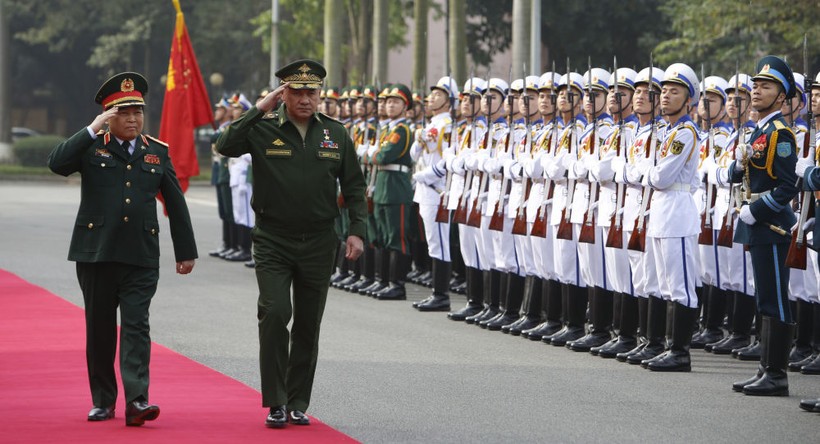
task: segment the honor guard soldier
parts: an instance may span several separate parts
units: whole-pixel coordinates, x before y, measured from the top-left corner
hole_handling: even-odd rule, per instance
[[[126,403],[125,420],[126,426],[139,426],[160,416],[160,407],[148,403],[150,348],[149,306],[157,287],[159,275],[159,225],[156,208],[156,195],[162,193],[170,222],[178,274],[187,274],[193,269],[197,253],[189,212],[165,143],[142,134],[144,98],[149,88],[143,75],[127,71],[111,77],[100,88],[94,100],[104,108],[91,124],[54,148],[48,159],[49,168],[55,173],[66,176],[76,172],[81,174],[81,201],[72,237],[68,259],[76,262],[78,280],[83,293],[86,315],[86,355],[89,380],[94,408],[88,414],[88,421],[103,421],[113,418],[117,395],[117,385],[114,363],[117,346],[117,308],[120,308],[120,368]],[[102,130],[107,123],[109,131]]]
[[[583,106],[588,119],[588,123],[579,141],[579,149],[577,159],[568,170],[568,177],[574,179],[575,185],[571,206],[574,237],[577,241],[578,257],[582,278],[587,284],[590,328],[588,333],[577,340],[567,342],[566,346],[573,351],[588,352],[593,347],[598,347],[611,340],[611,325],[613,306],[613,293],[610,281],[606,275],[606,268],[602,236],[598,231],[596,219],[600,186],[597,180],[590,175],[590,169],[598,165],[604,143],[614,129],[612,119],[607,113],[607,98],[611,73],[601,68],[591,68],[583,75],[585,91]],[[585,237],[585,232],[592,233]]]
[[[223,259],[234,262],[245,262],[251,260],[251,231],[253,224],[250,205],[250,189],[248,185],[250,158],[246,157],[233,158],[228,160],[228,167],[229,171],[232,207],[236,237],[236,251],[229,255],[222,255]],[[242,114],[249,110],[252,104],[243,93],[233,95],[231,102],[231,109],[234,121],[238,119]]]
[[[444,76],[435,84],[427,98],[427,108],[434,115],[421,133],[421,138],[416,140],[411,152],[412,158],[417,162],[423,162],[426,167],[412,176],[415,182],[414,201],[419,204],[419,213],[422,219],[430,257],[432,261],[433,294],[416,305],[420,311],[427,311],[428,307],[436,311],[449,311],[449,284],[451,272],[450,239],[449,219],[441,222],[437,221],[438,208],[447,184],[447,172],[438,167],[439,161],[443,159],[442,155],[457,138],[452,136],[456,129],[451,111],[453,111],[458,88],[454,79]]]
[[[743,199],[735,240],[749,246],[753,268],[757,305],[762,318],[761,347],[761,360],[757,374],[750,379],[733,384],[733,390],[749,395],[772,396],[788,396],[787,363],[793,336],[793,318],[788,300],[789,269],[785,264],[790,238],[787,230],[794,225],[796,219],[789,203],[797,195],[795,167],[797,160],[794,134],[780,112],[783,102],[793,97],[796,92],[792,71],[785,61],[775,56],[766,56],[757,63],[757,74],[753,77],[752,106],[759,114],[759,119],[747,145],[740,150],[741,156],[726,169],[719,170],[718,174],[730,174],[732,182],[742,183]]]
[[[384,140],[373,154],[373,164],[377,167],[374,197],[373,195],[375,217],[385,254],[389,254],[389,268],[388,287],[374,296],[380,300],[406,300],[406,293],[404,283],[410,265],[408,229],[410,222],[410,205],[412,205],[413,192],[410,178],[412,163],[409,150],[412,139],[412,134],[405,118],[405,112],[412,104],[411,93],[405,85],[393,84],[386,95],[385,104],[386,115],[390,120]]]
[[[698,159],[697,146],[698,129],[689,116],[689,106],[695,106],[698,100],[698,78],[690,67],[680,62],[667,67],[662,83],[661,102],[661,112],[669,123],[664,139],[655,157],[646,160],[637,166],[643,175],[643,184],[655,190],[651,202],[652,214],[647,225],[647,243],[652,242],[655,252],[655,268],[660,286],[660,294],[667,302],[669,308],[666,323],[671,325],[668,351],[640,364],[654,371],[691,371],[691,363],[689,349],[694,323],[698,313],[698,300],[695,292],[696,282],[697,235],[699,231],[698,213],[691,191],[696,184]]]
[[[256,225],[253,232],[257,282],[259,287],[258,314],[262,403],[270,409],[265,426],[279,429],[287,424],[306,425],[311,421],[304,412],[309,407],[318,354],[319,333],[337,242],[333,224],[338,212],[336,186],[340,187],[350,215],[350,225],[346,248],[348,259],[355,260],[362,252],[366,218],[365,185],[352,141],[341,123],[317,112],[321,87],[326,71],[322,65],[312,60],[297,60],[275,72],[282,84],[231,125],[217,141],[217,151],[228,156],[239,156],[249,152],[253,158]],[[281,96],[283,105],[273,109]]]
[[[222,243],[220,247],[207,253],[212,257],[219,257],[235,247],[233,224],[232,204],[230,199],[229,174],[227,167],[228,159],[216,152],[215,143],[222,131],[230,124],[232,117],[230,110],[231,104],[224,96],[215,106],[214,117],[218,127],[211,138],[211,144],[213,164],[211,178],[211,184],[215,186],[219,218],[222,222]]]

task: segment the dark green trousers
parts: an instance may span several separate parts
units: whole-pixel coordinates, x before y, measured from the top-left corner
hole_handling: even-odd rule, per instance
[[[108,407],[114,405],[117,397],[117,383],[114,369],[117,335],[117,309],[119,306],[121,321],[120,346],[120,366],[126,402],[130,402],[141,396],[148,400],[149,370],[151,344],[149,322],[149,306],[157,287],[160,270],[118,263],[86,263],[78,262],[76,266],[78,279],[84,297],[86,326],[86,352],[89,381],[94,407]]]
[[[399,251],[403,254],[410,254],[409,243],[409,228],[412,214],[411,205],[403,204],[375,204],[374,209],[374,213],[377,230],[381,240],[381,244],[387,249],[392,250]]]
[[[256,263],[255,270],[259,288],[258,309],[261,382],[263,407],[287,405],[288,409],[306,411],[309,405],[317,361],[320,326],[325,306],[338,240],[332,227],[325,232],[294,235],[274,234],[257,226],[253,230],[253,256]],[[293,317],[293,322],[290,332],[287,325]]]

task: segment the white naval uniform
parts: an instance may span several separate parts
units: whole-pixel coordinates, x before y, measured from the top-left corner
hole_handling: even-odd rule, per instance
[[[574,126],[571,120],[563,128],[559,137],[557,152],[543,155],[541,159],[546,176],[555,183],[552,206],[550,213],[549,223],[552,227],[553,236],[557,235],[557,230],[562,218],[562,213],[565,209],[570,214],[568,190],[570,183],[567,177],[568,169],[577,159],[578,142],[587,123],[585,117],[580,114],[574,118]],[[586,284],[581,277],[578,261],[577,244],[577,237],[573,236],[572,240],[567,240],[554,238],[553,261],[557,278],[559,282],[585,288]]]
[[[475,134],[473,134],[473,125],[467,123],[459,142],[460,148],[448,165],[448,170],[452,170],[453,178],[448,208],[454,210],[458,208],[462,199],[466,199],[465,204],[468,217],[472,208],[473,198],[470,190],[476,171],[466,169],[466,159],[479,150],[479,145],[487,131],[486,120],[482,117],[478,117],[475,123]],[[472,227],[466,224],[458,224],[460,249],[465,266],[480,269],[482,260],[479,250],[478,241],[480,234],[480,227]],[[457,184],[456,177],[460,178]],[[459,189],[455,188],[458,184]]]
[[[716,219],[721,211],[725,214],[726,206],[721,203],[722,195],[718,192],[719,188],[707,180],[707,172],[718,162],[718,158],[726,151],[729,134],[728,124],[718,123],[711,129],[714,146],[710,146],[707,153],[707,146],[709,142],[709,132],[702,132],[698,145],[699,160],[698,169],[698,188],[694,195],[695,201],[698,208],[698,214],[702,216],[705,210],[709,209],[710,213],[712,228],[710,235],[712,239],[712,245],[698,245],[699,257],[699,277],[700,283],[718,288],[723,288],[722,278],[725,277],[725,266],[720,259],[717,238],[720,225]],[[712,205],[708,194],[708,186],[714,194],[715,204],[713,208],[708,207]]]
[[[250,154],[245,154],[239,157],[229,159],[229,163],[230,183],[234,222],[240,225],[251,228],[255,225],[255,214],[251,207],[252,189],[252,184],[248,180],[248,174],[251,168],[251,158]]]
[[[718,258],[720,265],[720,289],[738,292],[750,297],[755,297],[754,276],[750,254],[742,244],[733,242],[732,247],[718,247]],[[735,211],[729,207],[732,198],[731,193],[738,192],[738,184],[731,184],[722,180],[722,176],[718,174],[712,179],[718,187],[715,216],[713,224],[718,229],[724,225],[726,217],[729,211]],[[737,131],[733,131],[727,141],[727,148],[717,160],[717,167],[728,167],[740,153],[736,152],[735,142],[738,135]],[[751,121],[743,126],[742,135],[744,142],[748,142],[748,138],[755,125]],[[734,230],[737,226],[739,217],[734,217]],[[734,202],[733,206],[738,207],[740,203]]]
[[[651,186],[654,191],[651,206],[653,216],[649,219],[647,229],[647,242],[653,242],[655,249],[655,267],[662,297],[690,308],[697,308],[698,298],[695,292],[697,267],[696,256],[697,236],[699,232],[699,218],[692,190],[697,184],[697,167],[698,163],[697,142],[697,128],[687,114],[676,122],[670,123],[661,146],[656,155],[657,164],[648,168],[643,181],[645,185]]]
[[[605,248],[606,243],[612,218],[616,210],[618,194],[618,190],[623,189],[623,185],[615,182],[615,170],[613,166],[616,157],[620,157],[622,163],[628,147],[632,144],[637,126],[637,122],[634,116],[627,116],[620,128],[617,124],[601,148],[598,162],[593,163],[589,169],[590,179],[600,185],[596,221],[597,225],[596,242],[600,244],[604,251],[604,264],[606,264],[606,278],[613,291],[626,294],[634,295],[632,286],[630,265],[627,248],[628,238],[623,244],[622,248]],[[619,147],[614,144],[620,135],[620,156],[618,156]]]
[[[809,267],[808,254],[807,257],[807,270],[791,269],[790,273],[789,288],[789,301],[802,300],[808,302],[815,300],[818,292],[817,274]],[[801,157],[805,139],[808,135],[808,127],[804,121],[801,119],[796,121],[793,129],[795,137],[798,154]],[[805,232],[807,236],[814,230],[809,230]],[[797,199],[802,198],[802,193],[798,193]],[[806,250],[813,251],[811,249]]]
[[[531,123],[529,135],[529,147],[527,147],[526,130],[517,145],[513,162],[509,168],[512,186],[510,192],[510,199],[506,214],[508,222],[513,226],[520,207],[527,222],[525,235],[512,235],[518,262],[521,268],[520,274],[527,276],[538,276],[532,242],[529,235],[534,215],[533,213],[531,218],[528,207],[531,200],[540,202],[540,193],[534,194],[532,189],[536,186],[524,172],[524,163],[532,158],[535,145],[536,137],[544,126],[541,119]],[[528,186],[530,188],[529,195],[526,194]]]
[[[436,166],[444,151],[449,148],[452,124],[452,120],[448,112],[443,112],[434,116],[421,132],[421,138],[416,139],[411,150],[411,156],[415,162],[423,162],[426,167],[414,176],[416,182],[413,201],[419,204],[419,214],[423,221],[429,256],[435,259],[450,262],[449,236],[449,222],[442,223],[436,222],[436,216],[441,196],[440,193],[444,191],[446,171],[440,170]]]
[[[665,123],[659,116],[653,122],[638,126],[632,143],[626,151],[626,156],[624,160],[613,159],[616,181],[623,183],[627,187],[624,199],[623,218],[623,226],[624,234],[623,245],[627,246],[640,214],[644,197],[644,188],[641,184],[641,175],[636,166],[650,155],[652,151],[658,149],[660,136],[664,132]],[[647,242],[644,252],[628,250],[628,254],[632,278],[632,288],[634,296],[645,297],[651,296],[660,298],[660,289],[657,274],[654,265],[655,255],[653,242]],[[655,128],[654,141],[650,144],[650,137],[653,124]],[[650,208],[645,216],[645,222],[649,220]]]
[[[552,182],[546,178],[542,164],[542,157],[550,155],[557,145],[557,139],[562,129],[561,119],[553,119],[542,126],[534,140],[532,157],[523,159],[523,173],[533,181],[526,210],[528,226],[528,233],[532,231],[532,227],[545,199],[547,199]],[[545,237],[535,236],[529,236],[535,269],[533,274],[545,280],[557,280],[554,264],[553,249],[555,237],[553,227],[548,222],[551,203],[547,202],[544,206],[544,213],[546,233]]]
[[[571,220],[573,224],[574,238],[578,239],[594,193],[598,184],[591,176],[589,172],[599,161],[602,147],[614,129],[610,115],[602,114],[596,121],[588,124],[581,139],[579,155],[578,159],[569,170],[569,178],[576,178],[576,187],[573,195]],[[605,260],[605,239],[601,240],[601,235],[597,222],[593,228],[595,231],[594,244],[577,242],[579,260],[582,277],[588,286],[593,286],[608,290],[612,290],[611,282],[608,276],[607,267]],[[597,211],[594,207],[589,217],[594,217]],[[593,125],[595,126],[593,141]]]

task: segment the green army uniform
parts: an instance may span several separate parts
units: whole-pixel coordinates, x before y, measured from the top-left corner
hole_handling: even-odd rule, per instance
[[[149,305],[157,287],[160,250],[156,195],[162,193],[170,222],[176,261],[181,262],[198,258],[189,212],[165,144],[146,135],[134,139],[133,155],[109,133],[100,132],[92,136],[88,128],[84,128],[54,148],[48,159],[48,166],[53,172],[65,176],[77,172],[81,174],[81,199],[69,249],[68,260],[77,262],[77,273],[85,304],[87,347],[86,353],[90,387],[94,406],[107,408],[114,405],[117,397],[117,385],[114,368],[117,334],[117,309],[119,305],[121,320],[120,349],[120,368],[127,403],[139,398],[148,399],[149,369],[151,341],[149,333]],[[134,73],[123,73],[107,81],[117,83],[120,75],[139,76]],[[143,106],[139,103],[119,102],[119,106]]]
[[[288,119],[286,106],[282,104],[276,112],[264,113],[255,106],[229,126],[217,142],[217,151],[233,158],[249,152],[253,157],[254,189],[252,206],[256,214],[256,226],[253,231],[254,257],[259,290],[258,309],[261,377],[263,407],[287,406],[289,410],[305,411],[309,405],[318,352],[319,331],[337,244],[333,221],[339,214],[337,202],[337,180],[349,213],[351,236],[364,237],[366,211],[365,186],[352,141],[342,123],[318,113],[310,119],[304,140],[293,122]],[[320,67],[323,79],[324,69],[314,61],[297,61],[281,69],[276,75],[281,79],[283,74],[301,68],[303,75],[313,76]],[[293,314],[293,324],[290,333],[287,327]],[[302,84],[290,80],[291,89]],[[293,306],[291,306],[291,286],[293,290]]]

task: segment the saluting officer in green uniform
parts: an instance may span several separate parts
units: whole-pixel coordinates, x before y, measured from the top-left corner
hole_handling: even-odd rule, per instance
[[[389,121],[383,140],[371,156],[376,167],[376,180],[373,198],[375,218],[384,252],[389,255],[389,283],[386,289],[373,295],[379,300],[406,300],[404,283],[409,267],[409,244],[408,231],[410,220],[413,192],[410,175],[412,170],[412,159],[409,152],[411,141],[411,132],[405,118],[405,112],[412,104],[411,92],[407,86],[400,84],[392,84],[386,95],[385,111]]]
[[[218,140],[217,149],[221,154],[235,157],[249,152],[253,159],[254,190],[252,206],[256,214],[256,225],[253,231],[253,252],[259,289],[258,308],[261,382],[263,406],[271,408],[266,420],[266,427],[282,428],[289,422],[300,425],[309,425],[309,419],[304,413],[309,405],[318,352],[319,331],[337,244],[333,223],[339,212],[337,204],[337,180],[349,212],[350,224],[346,247],[346,258],[354,260],[362,253],[366,214],[365,185],[352,142],[342,123],[317,112],[320,91],[326,72],[322,65],[312,60],[297,60],[275,72],[282,84],[231,125]],[[284,103],[276,110],[272,110],[281,96]],[[293,314],[293,323],[290,333],[287,327]]]
[[[102,85],[95,99],[105,109],[90,125],[55,147],[48,159],[49,168],[56,173],[66,176],[76,172],[81,174],[81,202],[74,226],[68,259],[76,262],[78,280],[83,293],[86,322],[86,350],[89,379],[94,407],[89,413],[88,421],[101,421],[113,418],[117,392],[117,383],[114,368],[117,333],[117,309],[119,305],[121,320],[120,347],[120,367],[126,402],[126,425],[138,426],[159,416],[159,406],[148,404],[149,366],[151,342],[149,332],[149,305],[156,290],[159,274],[159,227],[155,197],[161,191],[170,221],[178,274],[188,274],[193,268],[197,252],[189,213],[165,143],[142,134],[144,95],[148,89],[146,80],[139,73],[125,72],[114,76]],[[107,122],[110,131],[102,131]]]

